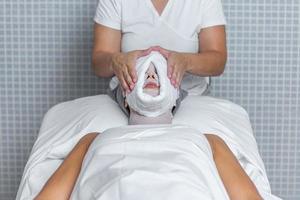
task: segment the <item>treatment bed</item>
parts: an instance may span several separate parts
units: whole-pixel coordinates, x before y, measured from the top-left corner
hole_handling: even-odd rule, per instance
[[[58,104],[49,110],[45,116],[38,136],[24,171],[17,195],[17,199],[23,200],[32,199],[37,195],[45,183],[78,141],[86,134],[92,132],[102,132],[91,145],[85,157],[80,174],[74,188],[71,199],[130,200],[167,199],[178,200],[187,199],[192,200],[197,199],[206,200],[210,199],[225,200],[229,198],[216,169],[209,144],[203,134],[208,133],[215,134],[223,139],[237,158],[241,165],[254,183],[262,197],[266,200],[278,200],[279,198],[271,194],[270,186],[262,160],[259,154],[257,144],[254,137],[247,112],[241,107],[229,101],[205,96],[188,96],[182,101],[181,106],[174,117],[172,125],[142,125],[128,126],[126,117],[115,102],[106,95],[96,95]]]

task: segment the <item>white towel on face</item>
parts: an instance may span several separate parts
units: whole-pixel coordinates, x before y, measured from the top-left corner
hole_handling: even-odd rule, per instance
[[[136,68],[138,76],[138,80],[132,92],[126,95],[126,99],[129,106],[134,110],[140,114],[149,117],[156,117],[172,109],[172,107],[176,105],[176,101],[179,96],[179,90],[174,87],[167,76],[167,62],[165,58],[161,54],[157,52],[152,52],[152,53],[144,57],[139,58],[136,64]],[[152,61],[156,69],[158,76],[160,84],[160,91],[158,96],[152,96],[148,94],[143,92],[144,80],[144,76],[150,65]]]

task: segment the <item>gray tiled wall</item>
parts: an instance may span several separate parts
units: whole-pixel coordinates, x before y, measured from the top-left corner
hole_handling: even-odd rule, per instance
[[[96,78],[90,70],[90,61],[92,41],[92,18],[95,12],[96,0],[13,0],[0,0],[0,178],[0,200],[14,199],[25,164],[37,135],[42,118],[46,111],[54,104],[79,97],[102,93],[107,85],[107,81]],[[248,110],[259,146],[260,151],[265,164],[274,194],[288,200],[296,200],[300,198],[300,76],[300,0],[224,0],[223,4],[228,23],[227,27],[229,56],[226,72],[223,76],[213,79],[213,95],[229,99],[243,106]]]

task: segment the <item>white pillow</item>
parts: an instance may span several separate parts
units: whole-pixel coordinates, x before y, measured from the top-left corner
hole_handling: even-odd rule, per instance
[[[94,129],[94,131],[101,132],[112,127],[122,126],[127,124],[128,120],[126,115],[122,112],[117,103],[111,99],[108,95],[101,95],[85,97],[61,103],[56,105],[49,110],[44,117],[39,136],[43,135],[46,132],[54,127],[62,128],[68,125],[73,124],[79,128],[84,128],[89,127],[89,129]]]
[[[95,131],[102,132],[107,129],[120,126],[127,125],[128,121],[127,117],[121,110],[116,102],[107,95],[100,95],[85,97],[65,102],[58,104],[50,109],[49,110],[44,117],[40,132],[40,136],[56,128],[61,129],[67,126],[76,126],[77,130],[80,131],[87,128],[91,131]],[[239,120],[239,126],[243,125],[244,126],[251,129],[247,112],[240,106],[229,101],[212,97],[204,96],[194,96],[190,95],[183,100],[173,119],[173,124],[186,124],[202,130],[208,127],[215,127],[218,122],[226,120],[227,121],[233,121],[229,124],[235,124],[237,119]]]

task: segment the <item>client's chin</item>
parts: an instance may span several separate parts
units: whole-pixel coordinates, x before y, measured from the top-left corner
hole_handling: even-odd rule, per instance
[[[159,95],[159,88],[158,87],[154,88],[156,87],[147,87],[143,89],[143,92],[154,97]]]

